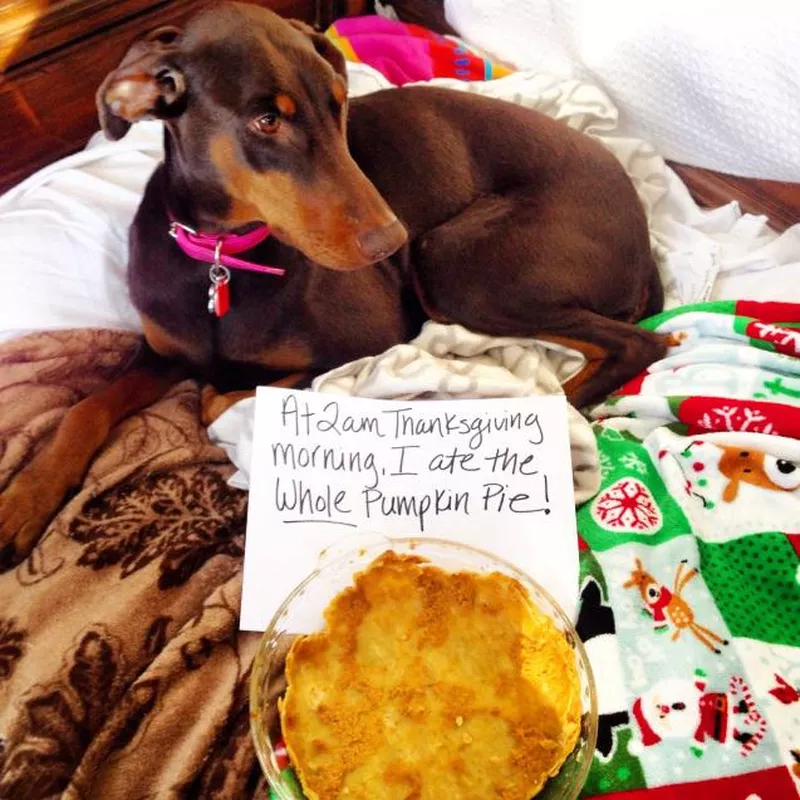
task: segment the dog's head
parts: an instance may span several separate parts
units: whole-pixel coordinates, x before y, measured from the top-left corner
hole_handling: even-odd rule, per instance
[[[351,157],[346,144],[347,96],[345,62],[333,43],[302,23],[286,21],[264,8],[231,2],[205,11],[192,19],[184,31],[161,27],[133,44],[117,69],[110,73],[98,91],[97,102],[101,125],[108,136],[119,140],[138,119],[153,118],[164,120],[170,132],[168,159],[191,191],[202,191],[205,207],[214,210],[208,223],[232,229],[257,220],[271,224],[276,236],[327,268],[346,270],[371,265],[398,250],[406,240],[405,229]]]

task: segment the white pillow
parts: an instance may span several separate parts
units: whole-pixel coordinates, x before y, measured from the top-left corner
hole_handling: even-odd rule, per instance
[[[517,67],[581,78],[606,90],[620,110],[620,133],[647,140],[667,159],[739,175],[800,182],[800,15],[795,1],[767,0],[751,3],[724,0],[445,0],[446,17],[463,38]]]
[[[110,142],[98,133],[84,150],[43,169],[0,197],[0,341],[32,331],[87,327],[140,330],[139,319],[129,300],[126,278],[129,227],[138,206],[147,180],[162,156],[162,125],[154,121],[139,124],[120,142]]]

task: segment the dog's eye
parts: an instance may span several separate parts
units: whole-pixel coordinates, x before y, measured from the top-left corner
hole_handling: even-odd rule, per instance
[[[280,117],[277,112],[268,112],[251,120],[248,126],[253,132],[262,135],[271,135],[277,132],[281,123]]]

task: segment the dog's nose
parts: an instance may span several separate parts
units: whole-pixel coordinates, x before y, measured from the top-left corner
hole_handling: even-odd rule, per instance
[[[402,224],[396,218],[390,223],[382,227],[371,229],[357,236],[358,245],[363,254],[375,262],[385,259],[397,251],[407,241],[407,233]]]

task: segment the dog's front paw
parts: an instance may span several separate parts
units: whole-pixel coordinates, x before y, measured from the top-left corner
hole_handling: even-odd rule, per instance
[[[240,400],[247,399],[255,395],[255,390],[235,391],[220,395],[212,385],[205,385],[201,391],[200,396],[200,412],[202,425],[209,428],[219,417]]]
[[[57,510],[63,498],[64,492],[59,488],[61,483],[57,477],[36,466],[35,461],[16,476],[0,495],[0,571],[7,569],[24,559],[31,551],[45,530],[50,520]]]

